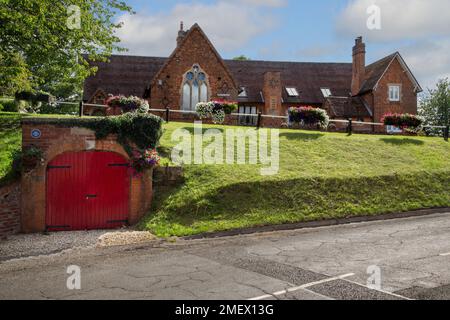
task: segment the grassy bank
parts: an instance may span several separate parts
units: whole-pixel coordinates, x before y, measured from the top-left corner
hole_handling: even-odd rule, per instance
[[[17,156],[21,149],[22,136],[20,123],[21,117],[73,117],[73,116],[29,114],[23,114],[8,112],[0,112],[0,186],[8,183],[17,178],[17,173],[12,166],[14,157]]]
[[[0,185],[5,184],[16,178],[16,174],[12,168],[12,164],[14,156],[21,148],[20,114],[14,113],[0,112]]]
[[[354,135],[350,137],[343,134],[285,130],[281,130],[280,141],[280,170],[278,175],[267,177],[260,176],[260,166],[244,165],[185,166],[186,183],[176,187],[157,189],[152,212],[141,222],[141,227],[161,236],[178,236],[252,226],[306,221],[360,215],[372,215],[431,207],[450,206],[450,145],[441,138],[376,136],[372,135]],[[171,140],[171,133],[178,128],[192,129],[192,124],[171,123],[165,126],[166,130],[161,142],[164,152],[169,153],[174,144]],[[223,130],[221,126],[206,126]]]

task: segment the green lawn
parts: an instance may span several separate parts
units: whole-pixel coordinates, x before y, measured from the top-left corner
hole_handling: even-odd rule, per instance
[[[72,117],[74,116],[54,115],[24,114],[5,112],[0,112],[0,185],[6,184],[17,178],[17,173],[13,170],[12,166],[14,155],[18,153],[21,149],[21,134],[20,119],[23,117]]]
[[[159,236],[179,236],[253,226],[288,223],[360,215],[371,215],[433,207],[450,207],[450,145],[441,138],[376,136],[372,135],[354,135],[349,137],[341,133],[328,133],[288,130],[281,130],[280,145],[280,171],[278,175],[267,177],[260,176],[260,166],[244,165],[190,165],[185,167],[186,182],[181,186],[157,189],[153,207],[140,226]],[[175,129],[184,127],[192,130],[193,124],[170,123],[165,126],[165,132],[161,142],[162,149],[167,155],[174,145],[170,138]],[[224,129],[219,126],[204,126]]]
[[[450,145],[441,138],[376,136],[372,135],[354,135],[349,137],[344,134],[288,130],[281,130],[280,145],[280,171],[278,175],[267,177],[260,176],[260,165],[191,165],[185,167],[185,183],[178,186],[157,189],[152,210],[139,226],[163,237],[175,235],[179,236],[244,227],[286,223],[360,215],[372,215],[431,207],[450,207]],[[0,112],[0,185],[14,179],[11,168],[12,156],[21,147],[20,115]],[[171,133],[178,128],[186,128],[192,131],[193,125],[184,123],[166,123],[160,150],[167,156],[175,143],[171,142]],[[204,126],[222,130],[230,127]],[[163,163],[171,162],[166,158]]]

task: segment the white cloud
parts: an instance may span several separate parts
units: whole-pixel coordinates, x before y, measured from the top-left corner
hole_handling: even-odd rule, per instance
[[[337,32],[343,35],[362,35],[371,40],[384,41],[425,38],[433,36],[449,36],[450,32],[450,1],[445,0],[352,0],[337,19]],[[367,10],[373,3],[381,8],[381,30],[369,30],[367,27],[367,21],[369,17]]]
[[[450,39],[439,41],[425,40],[404,47],[400,49],[403,56],[424,89],[434,87],[438,79],[450,77]]]
[[[137,13],[136,15],[124,15],[118,18],[125,24],[117,34],[122,41],[121,45],[129,49],[129,54],[153,56],[168,56],[175,47],[180,20],[184,22],[186,29],[195,23],[199,24],[219,51],[220,52],[228,52],[240,48],[246,44],[254,37],[272,28],[276,23],[274,18],[259,8],[265,6],[282,6],[285,0],[265,0],[261,1],[251,0],[222,0],[212,4],[193,3],[189,4],[179,4],[173,7],[171,11],[166,13],[154,14]]]
[[[450,76],[450,0],[352,0],[338,16],[336,23],[336,28],[338,35],[346,37],[364,36],[369,45],[378,44],[391,48],[391,52],[399,50],[425,90],[428,86],[433,88],[439,78]],[[368,30],[367,25],[368,14],[367,8],[374,4],[381,8],[381,30]]]

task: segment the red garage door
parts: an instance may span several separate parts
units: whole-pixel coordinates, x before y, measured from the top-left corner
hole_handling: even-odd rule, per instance
[[[47,202],[46,223],[48,231],[77,230],[117,228],[127,224],[129,205],[129,198],[130,180],[127,161],[120,155],[109,152],[80,152],[78,153],[66,153],[58,156],[49,163],[47,170]]]

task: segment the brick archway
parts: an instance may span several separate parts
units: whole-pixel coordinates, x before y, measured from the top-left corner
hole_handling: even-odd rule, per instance
[[[95,133],[88,129],[73,127],[72,128],[63,126],[55,120],[49,119],[30,118],[22,120],[23,149],[32,145],[41,149],[44,154],[44,161],[38,165],[35,169],[22,175],[21,184],[22,193],[21,202],[21,229],[24,233],[45,231],[46,225],[46,170],[49,162],[57,156],[66,152],[100,151],[114,152],[129,160],[129,156],[118,142],[115,136],[110,136],[102,140],[96,140]],[[129,223],[133,224],[137,223],[150,207],[152,198],[152,170],[149,170],[142,175],[131,177],[130,196]],[[41,136],[37,139],[32,137],[31,132],[39,129]]]

